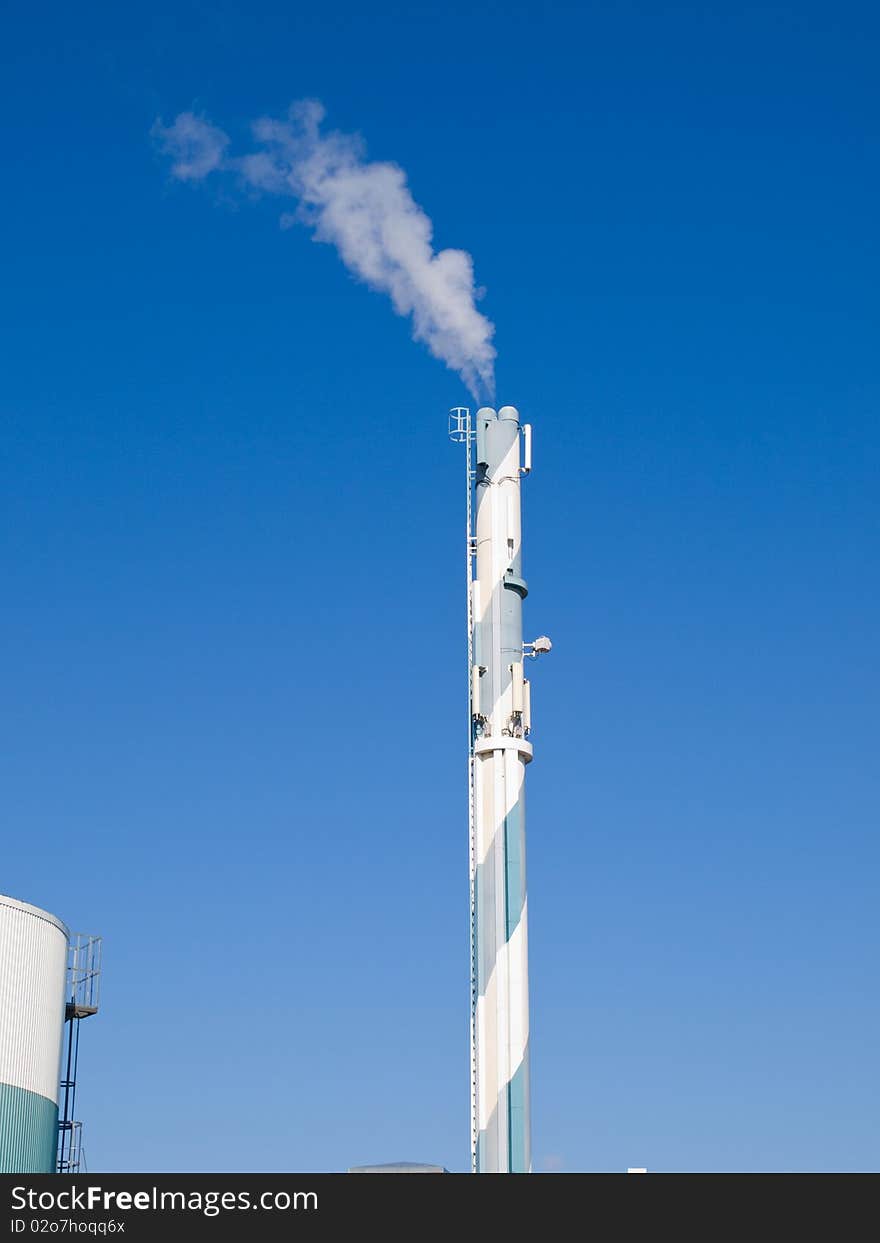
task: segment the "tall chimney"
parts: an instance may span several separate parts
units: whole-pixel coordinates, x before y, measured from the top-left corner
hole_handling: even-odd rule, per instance
[[[507,405],[499,410],[481,408],[472,425],[468,411],[454,412],[453,438],[466,442],[468,450],[469,710],[470,725],[469,774],[472,982],[471,1049],[472,1160],[474,1173],[530,1173],[529,1025],[524,781],[526,764],[532,759],[529,682],[524,676],[524,658],[550,649],[548,639],[523,644],[522,605],[528,589],[522,573],[520,499],[520,478],[531,469],[531,428],[521,426],[517,409]]]

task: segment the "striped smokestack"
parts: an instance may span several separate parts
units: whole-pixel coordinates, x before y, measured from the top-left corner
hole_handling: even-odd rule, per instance
[[[474,431],[475,459],[471,473],[475,498],[475,531],[469,541],[471,645],[470,713],[471,719],[470,780],[471,818],[472,968],[472,1147],[475,1173],[531,1171],[529,1100],[529,1031],[524,781],[525,765],[533,758],[529,737],[529,684],[523,676],[522,602],[527,593],[521,562],[520,479],[530,465],[530,429],[526,429],[526,465],[521,465],[521,429],[517,409],[507,405],[498,411],[485,407],[477,412]]]

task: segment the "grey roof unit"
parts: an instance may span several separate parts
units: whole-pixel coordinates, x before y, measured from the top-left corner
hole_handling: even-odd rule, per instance
[[[346,1172],[350,1174],[374,1173],[387,1174],[445,1174],[450,1172],[444,1167],[434,1164],[427,1164],[411,1162],[393,1162],[391,1163],[350,1167]]]

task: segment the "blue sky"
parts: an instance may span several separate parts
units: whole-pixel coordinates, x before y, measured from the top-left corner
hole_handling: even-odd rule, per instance
[[[400,1158],[467,1168],[467,851],[464,784],[463,461],[445,437],[445,410],[467,396],[380,296],[353,281],[330,247],[278,226],[280,203],[174,183],[148,135],[155,120],[192,108],[240,138],[253,118],[318,95],[335,126],[364,133],[371,157],[400,162],[442,245],[468,249],[497,331],[499,401],[516,403],[535,426],[535,470],[524,488],[528,632],[551,634],[555,651],[535,669],[528,802],[534,1149],[536,1169],[849,1170],[877,1168],[878,589],[878,222],[880,133],[876,6],[864,4],[394,4],[187,3],[9,6],[1,55],[8,186],[2,201],[2,671],[0,888],[106,937],[104,1012],[83,1031],[80,1101],[91,1170],[319,1170]]]

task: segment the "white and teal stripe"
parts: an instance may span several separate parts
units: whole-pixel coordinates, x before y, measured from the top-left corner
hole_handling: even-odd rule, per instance
[[[50,913],[0,894],[0,1173],[53,1173],[56,1168],[58,1121],[59,1069],[65,1010],[64,988],[66,973],[68,934],[66,927]]]

